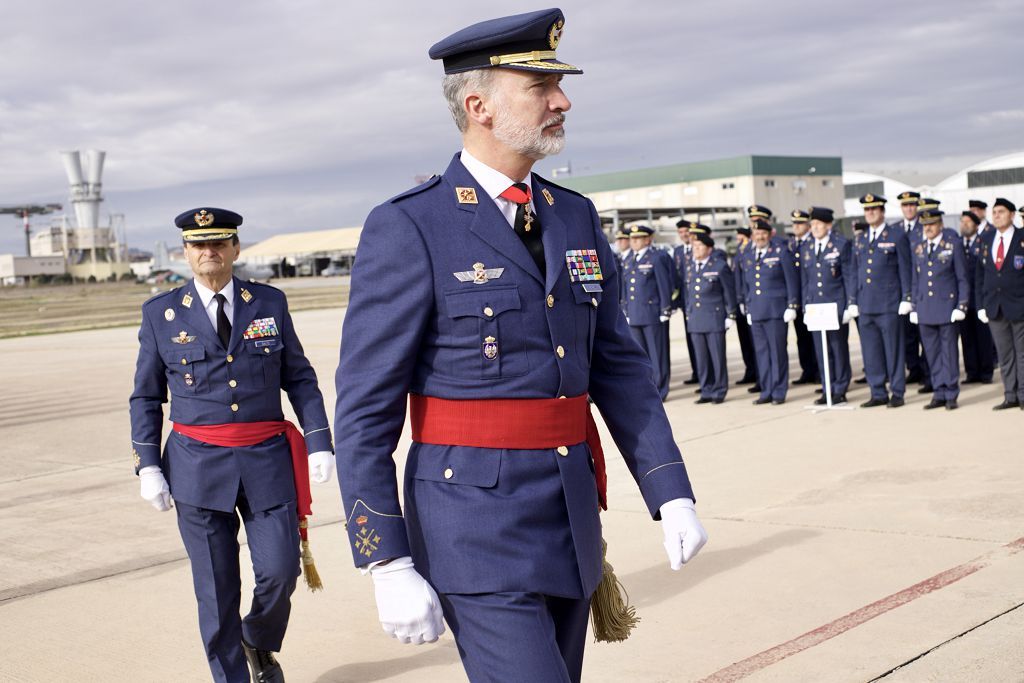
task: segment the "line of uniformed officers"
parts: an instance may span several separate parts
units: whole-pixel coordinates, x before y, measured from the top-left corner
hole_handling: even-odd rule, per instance
[[[852,240],[833,229],[833,210],[820,207],[790,212],[792,235],[777,235],[770,208],[756,204],[747,208],[748,223],[737,229],[737,249],[731,258],[716,245],[707,226],[683,219],[676,223],[681,243],[670,251],[652,245],[654,230],[642,224],[620,229],[615,235],[622,272],[620,302],[630,330],[651,360],[653,380],[665,400],[670,382],[669,319],[674,310],[681,310],[692,374],[683,383],[698,385],[698,404],[724,402],[729,386],[725,346],[725,333],[735,325],[745,372],[736,385],[748,384],[757,405],[785,403],[789,381],[788,326],[794,325],[801,374],[791,384],[822,384],[816,404],[827,404],[821,334],[825,334],[832,405],[846,403],[850,383],[867,384],[871,395],[860,407],[903,407],[908,384],[919,384],[918,393],[932,395],[925,409],[958,409],[961,345],[966,384],[992,382],[996,361],[1000,368],[1005,398],[993,409],[1024,408],[1024,229],[1014,226],[1016,206],[1002,197],[995,201],[989,223],[987,203],[974,199],[960,217],[959,232],[945,227],[938,201],[913,192],[900,193],[901,220],[886,222],[884,196],[869,193],[860,198],[865,220],[855,222]],[[803,319],[806,305],[835,303],[840,327],[834,331],[810,333]],[[857,324],[864,367],[864,376],[853,381],[849,349],[849,323]]]

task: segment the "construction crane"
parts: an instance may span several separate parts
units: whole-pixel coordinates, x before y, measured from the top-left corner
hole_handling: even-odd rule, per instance
[[[32,204],[13,206],[0,206],[0,214],[12,214],[23,219],[25,242],[25,256],[31,256],[30,239],[30,215],[43,215],[62,210],[62,204],[51,203],[49,204]]]

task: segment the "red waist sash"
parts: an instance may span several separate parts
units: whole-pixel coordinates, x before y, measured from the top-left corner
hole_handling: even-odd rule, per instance
[[[586,395],[562,399],[478,399],[456,400],[410,394],[410,412],[413,440],[421,443],[485,448],[534,450],[553,448],[586,442],[593,456],[600,507],[607,510],[607,479],[605,461],[598,431]]]
[[[289,421],[260,421],[262,422],[234,423],[211,425],[185,425],[173,422],[173,430],[185,436],[209,444],[224,447],[241,447],[255,445],[283,432],[289,444],[293,470],[301,539],[307,540],[306,518],[311,514],[311,493],[309,477],[307,450],[304,438],[294,424]]]

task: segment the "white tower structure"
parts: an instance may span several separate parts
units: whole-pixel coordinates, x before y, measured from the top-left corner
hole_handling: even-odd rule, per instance
[[[127,259],[122,258],[122,249],[113,226],[99,227],[99,208],[102,201],[102,175],[106,152],[98,150],[89,150],[82,153],[75,151],[62,151],[61,155],[70,186],[71,201],[74,208],[76,227],[64,240],[68,269],[72,275],[85,279],[92,275],[98,280],[118,277],[128,271]]]

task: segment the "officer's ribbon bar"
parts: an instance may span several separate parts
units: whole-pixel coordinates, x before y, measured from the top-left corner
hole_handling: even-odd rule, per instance
[[[584,281],[603,281],[603,276],[596,249],[580,250],[566,250],[566,261],[570,276],[571,282]]]

